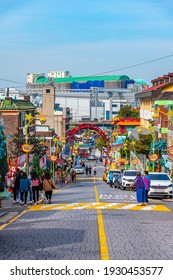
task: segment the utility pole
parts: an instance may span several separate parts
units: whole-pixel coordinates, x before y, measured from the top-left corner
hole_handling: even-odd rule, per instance
[[[95,115],[95,119],[97,119],[97,110],[98,100],[98,96],[99,88],[97,87],[93,87],[89,88],[91,89],[91,93],[90,97],[91,95],[91,100],[90,104],[91,108],[90,109],[92,108],[92,99],[94,99],[95,110],[94,117]],[[91,112],[91,118],[92,116],[92,110],[90,110]]]

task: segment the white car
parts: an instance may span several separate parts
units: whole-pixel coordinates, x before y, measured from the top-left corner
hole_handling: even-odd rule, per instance
[[[154,172],[149,172],[149,176],[151,181],[150,182],[150,189],[148,193],[148,196],[151,197],[168,197],[172,198],[172,182],[168,175],[166,173]]]
[[[139,170],[125,170],[123,174],[122,180],[122,184],[121,189],[125,190],[125,189],[130,187],[130,186],[134,181],[136,177],[136,175],[138,171]]]
[[[83,167],[79,165],[76,166],[75,165],[73,169],[76,171],[76,174],[84,174],[85,172]]]

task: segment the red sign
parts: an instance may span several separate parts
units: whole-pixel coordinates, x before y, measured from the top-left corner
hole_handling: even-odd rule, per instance
[[[64,160],[62,159],[57,159],[56,162],[60,164],[64,164]]]

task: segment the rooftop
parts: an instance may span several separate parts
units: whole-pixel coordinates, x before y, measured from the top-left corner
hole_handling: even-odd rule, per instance
[[[23,100],[11,99],[10,98],[6,100],[0,100],[0,110],[33,110],[37,108],[31,103],[31,102],[27,100]]]

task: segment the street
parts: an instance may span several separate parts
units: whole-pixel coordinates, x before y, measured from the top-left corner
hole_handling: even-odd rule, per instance
[[[173,203],[172,199],[166,200],[149,199],[149,206],[137,206],[135,191],[122,190],[109,187],[102,179],[104,168],[102,163],[98,163],[96,179],[92,176],[87,178],[85,174],[78,175],[76,183],[65,184],[55,190],[52,199],[52,204],[41,204],[25,207],[15,205],[16,209],[18,207],[22,208],[20,216],[5,225],[0,225],[0,260],[48,260],[132,260],[173,260]]]

